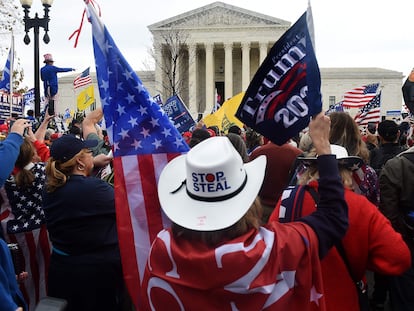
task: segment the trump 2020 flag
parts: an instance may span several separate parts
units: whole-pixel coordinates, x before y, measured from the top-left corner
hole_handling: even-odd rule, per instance
[[[310,7],[299,19],[274,45],[256,73],[247,90],[236,115],[240,120],[278,145],[283,144],[297,134],[309,124],[310,117],[319,113],[322,108],[320,89],[321,82],[319,69],[314,51],[313,38],[313,25]]]
[[[188,146],[160,106],[156,104],[135,72],[124,58],[107,29],[100,20],[90,2],[86,1],[92,26],[93,44],[96,67],[97,79],[108,135],[113,148],[114,183],[118,233],[125,281],[136,309],[140,310],[140,299],[141,283],[151,243],[159,231],[170,224],[168,220],[161,211],[157,191],[158,178],[165,164],[176,156],[189,150]]]

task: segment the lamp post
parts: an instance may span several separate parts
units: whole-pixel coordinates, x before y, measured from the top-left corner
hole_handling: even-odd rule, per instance
[[[48,33],[49,28],[48,27],[50,19],[49,16],[49,10],[54,0],[41,0],[44,7],[44,17],[40,18],[38,17],[38,13],[35,13],[35,18],[30,18],[29,15],[30,8],[32,4],[33,0],[19,0],[24,10],[24,17],[25,33],[24,42],[27,46],[30,42],[30,39],[28,33],[32,27],[34,30],[34,62],[35,102],[34,108],[35,116],[38,117],[40,116],[40,96],[39,57],[39,29],[43,28],[45,32],[43,39],[44,43],[48,44],[50,40]]]

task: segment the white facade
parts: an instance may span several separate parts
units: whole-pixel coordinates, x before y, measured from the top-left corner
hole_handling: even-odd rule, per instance
[[[185,34],[185,40],[181,46],[182,52],[178,62],[177,79],[180,83],[179,94],[195,119],[199,113],[209,114],[214,104],[216,90],[224,100],[246,90],[251,80],[270,49],[282,34],[290,27],[291,23],[286,21],[219,2],[214,3],[179,15],[148,26],[154,38],[154,47],[161,47],[166,34],[178,31]],[[325,111],[331,102],[339,102],[346,91],[359,86],[377,82],[381,83],[382,89],[382,116],[389,110],[401,110],[402,96],[401,88],[404,76],[401,72],[377,68],[321,68],[321,89]],[[163,66],[168,66],[170,60],[165,56],[165,48],[156,48],[154,52],[156,68],[154,72],[136,72],[152,96],[161,94],[162,100],[166,101],[170,95],[166,86],[166,77],[163,73]],[[76,99],[77,95],[73,90],[74,75],[59,79],[59,90],[60,96],[57,111],[62,112],[67,108],[76,111]],[[96,79],[91,71],[92,78],[95,84]],[[98,93],[95,95],[98,99],[100,105]],[[99,92],[96,85],[95,92]]]

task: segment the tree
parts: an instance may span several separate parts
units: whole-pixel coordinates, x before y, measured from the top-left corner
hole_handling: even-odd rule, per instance
[[[150,54],[154,60],[157,67],[161,70],[163,76],[160,87],[157,91],[167,96],[168,97],[187,93],[188,89],[188,77],[181,75],[180,72],[186,72],[190,62],[195,61],[196,60],[189,60],[188,52],[186,48],[189,35],[185,31],[172,28],[159,34],[161,40],[153,41],[153,47],[150,51]],[[157,59],[155,50],[161,52],[161,59]],[[156,45],[155,42],[159,42]]]
[[[19,7],[16,5],[14,0],[0,0],[0,55],[7,55],[10,47],[10,41],[11,33],[17,34],[23,32],[23,19]],[[20,66],[20,58],[16,56],[14,65],[13,76],[13,87],[15,92],[22,93],[28,90],[26,86],[23,90],[20,86],[23,80],[24,76],[24,70]],[[2,65],[0,62],[0,66],[3,66],[4,66],[5,62]],[[0,71],[4,69],[0,67]]]

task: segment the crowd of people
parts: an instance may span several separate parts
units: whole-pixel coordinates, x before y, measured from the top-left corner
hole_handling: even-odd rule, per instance
[[[386,310],[414,310],[414,297],[410,294],[414,284],[413,260],[411,255],[414,250],[414,212],[413,203],[414,149],[411,145],[412,126],[409,122],[399,124],[390,120],[382,120],[372,132],[361,130],[347,112],[334,112],[328,115],[322,113],[313,117],[307,129],[298,136],[279,146],[252,129],[233,125],[225,133],[217,127],[206,127],[201,121],[190,131],[182,134],[190,148],[189,152],[170,161],[159,176],[158,195],[162,209],[173,225],[160,232],[153,243],[142,285],[141,301],[147,310],[164,310],[166,305],[189,310],[279,310],[301,308],[312,311],[316,304],[323,310]],[[66,310],[132,310],[131,301],[125,287],[117,235],[114,190],[110,181],[100,175],[104,169],[111,168],[112,155],[110,146],[98,124],[103,118],[102,108],[88,112],[83,120],[73,120],[67,133],[51,133],[47,126],[54,117],[47,112],[44,119],[34,129],[32,121],[26,118],[17,119],[0,145],[2,164],[0,171],[1,200],[0,279],[0,310],[32,310],[45,297],[59,298],[67,304]],[[19,245],[22,266],[16,271],[6,243]],[[199,187],[202,182],[208,182],[208,187]]]

